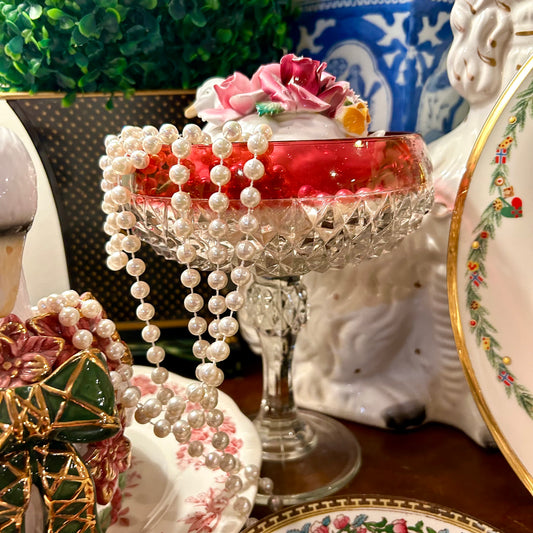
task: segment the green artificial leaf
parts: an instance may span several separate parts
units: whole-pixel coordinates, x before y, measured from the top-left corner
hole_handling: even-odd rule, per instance
[[[31,19],[33,20],[37,20],[43,13],[43,7],[38,4],[32,4],[28,10],[28,14]]]
[[[41,68],[42,60],[41,58],[33,58],[28,61],[29,68],[28,70],[30,74],[35,75],[36,75],[40,68]]]
[[[46,11],[46,15],[51,19],[54,20],[59,20],[64,17],[68,16],[65,12],[60,9],[56,8],[51,8]]]
[[[78,27],[75,27],[72,32],[70,42],[74,45],[79,47],[82,46],[87,43],[89,39],[81,33]]]
[[[26,12],[22,12],[20,17],[19,18],[19,24],[24,27],[24,31],[28,29],[32,29],[35,28],[35,24],[31,18]]]
[[[58,82],[59,87],[63,88],[64,89],[71,89],[71,90],[75,89],[76,85],[76,81],[74,79],[59,72],[56,73],[56,78]]]
[[[157,6],[158,1],[156,0],[141,0],[139,3],[141,7],[151,10],[156,8]]]
[[[122,19],[120,12],[118,10],[111,7],[109,7],[106,9],[106,13],[112,14],[115,18],[118,23],[119,23],[123,20]]]
[[[225,44],[230,42],[232,40],[233,34],[232,30],[228,28],[219,28],[216,32],[216,38],[217,42]]]
[[[62,98],[61,105],[63,107],[68,107],[72,105],[76,99],[76,92],[69,92]]]
[[[95,38],[99,38],[100,34],[100,29],[98,24],[94,13],[90,13],[81,18],[77,26],[79,30],[82,35],[88,38],[94,37]]]
[[[220,1],[218,0],[205,0],[205,7],[206,9],[215,10],[219,10],[220,8]]]
[[[130,41],[130,42],[121,43],[119,46],[119,50],[123,55],[127,57],[131,56],[135,53],[137,49],[138,43],[134,41]]]
[[[18,61],[20,58],[23,50],[24,44],[24,40],[22,36],[19,35],[14,37],[5,45],[4,50],[5,54],[15,61]]]
[[[186,9],[184,0],[171,0],[168,7],[168,11],[170,15],[175,21],[179,21],[183,19],[187,13],[187,9]]]
[[[207,20],[204,14],[201,10],[197,9],[196,9],[191,12],[187,14],[187,16],[194,25],[200,28],[205,26],[207,24]]]
[[[95,70],[93,71],[85,74],[79,79],[77,83],[78,87],[82,88],[83,89],[96,80],[100,75],[100,74],[99,70]]]
[[[19,35],[21,34],[21,30],[19,28],[17,24],[10,20],[6,20],[5,23],[8,29],[12,34]]]

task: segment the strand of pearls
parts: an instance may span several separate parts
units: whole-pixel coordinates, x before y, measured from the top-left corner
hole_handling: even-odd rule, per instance
[[[194,265],[197,253],[191,237],[194,233],[191,196],[182,189],[191,176],[188,167],[183,163],[190,154],[193,144],[209,144],[210,140],[197,125],[186,125],[180,135],[175,125],[165,124],[158,130],[152,126],[141,128],[126,126],[119,136],[106,136],[106,155],[99,160],[103,176],[101,187],[104,192],[102,208],[107,215],[104,231],[111,237],[105,247],[108,254],[107,266],[112,270],[125,269],[135,280],[131,287],[131,295],[140,301],[136,311],[138,319],[146,323],[140,335],[151,346],[147,351],[147,360],[155,366],[150,379],[159,387],[156,397],[141,402],[141,393],[137,387],[129,386],[120,390],[121,400],[126,406],[135,408],[135,419],[141,424],[152,423],[155,436],[162,438],[172,434],[179,444],[186,444],[190,457],[202,457],[208,468],[221,470],[227,474],[223,499],[233,498],[233,508],[244,515],[250,514],[252,502],[238,494],[255,482],[266,495],[272,492],[272,481],[266,478],[260,479],[257,465],[241,465],[239,458],[226,451],[230,441],[228,434],[220,430],[225,414],[218,408],[218,387],[225,377],[217,364],[229,357],[230,349],[227,339],[238,332],[238,323],[234,315],[244,304],[244,288],[252,279],[251,265],[257,249],[251,237],[259,226],[253,211],[262,198],[253,183],[264,175],[264,167],[257,157],[268,149],[269,127],[261,127],[248,139],[247,146],[253,157],[244,164],[243,173],[251,182],[241,193],[240,200],[247,210],[239,221],[239,228],[244,236],[233,249],[225,240],[228,230],[225,215],[230,201],[221,188],[231,180],[231,172],[223,161],[232,154],[233,142],[242,140],[240,125],[234,121],[224,125],[223,136],[211,144],[212,153],[221,161],[211,169],[210,179],[218,188],[207,201],[215,216],[207,228],[211,239],[206,257],[213,266],[207,281],[214,293],[206,305],[215,318],[209,323],[197,313],[204,307],[203,298],[194,291],[202,278]],[[131,191],[122,185],[124,178],[150,165],[150,156],[157,156],[165,145],[170,146],[177,162],[169,168],[169,179],[179,187],[170,200],[176,216],[172,231],[180,243],[176,252],[177,261],[185,267],[180,276],[181,283],[190,291],[184,299],[184,307],[193,314],[188,323],[190,333],[198,337],[193,346],[193,353],[200,361],[196,371],[198,381],[189,386],[184,398],[164,386],[170,373],[161,365],[165,357],[165,350],[156,344],[160,335],[160,329],[149,321],[155,316],[155,308],[145,300],[150,291],[148,284],[140,279],[147,265],[135,255],[142,245],[133,231],[138,220],[128,207],[132,199]],[[190,440],[194,429],[201,429],[206,425],[212,428],[211,449],[207,449],[201,440]],[[234,261],[234,252],[239,260],[229,276],[237,288],[223,296],[228,280],[226,272]],[[214,340],[210,342],[202,337],[207,331]],[[230,315],[222,316],[228,309]]]

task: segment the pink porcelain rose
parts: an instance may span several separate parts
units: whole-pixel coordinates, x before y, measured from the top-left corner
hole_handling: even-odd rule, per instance
[[[261,81],[261,87],[267,94],[272,102],[280,102],[285,112],[293,112],[304,111],[322,113],[332,118],[347,98],[355,99],[355,95],[349,86],[348,82],[336,82],[336,78],[325,71],[327,65],[307,57],[299,57],[289,53],[281,59],[279,77],[272,70],[266,70],[257,73]]]
[[[211,94],[205,96],[210,107],[204,108],[201,102],[203,97],[200,90],[195,105],[202,109],[199,115],[201,119],[216,125],[221,125],[226,121],[238,119],[256,112],[257,104],[274,104],[268,112],[271,113],[304,111],[325,114],[332,118],[347,99],[356,99],[347,82],[337,82],[335,77],[325,71],[327,64],[305,57],[300,57],[290,54],[283,56],[280,62],[261,66],[250,79],[242,73],[237,72],[212,87],[217,96],[214,102]]]

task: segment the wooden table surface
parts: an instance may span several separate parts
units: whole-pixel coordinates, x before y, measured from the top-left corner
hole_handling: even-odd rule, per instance
[[[423,500],[470,515],[490,525],[504,533],[533,533],[533,497],[518,478],[499,451],[482,448],[459,430],[445,425],[431,423],[407,432],[395,432],[349,422],[344,423],[355,434],[362,448],[363,460],[360,471],[347,486],[339,491],[336,495],[378,495]],[[250,415],[258,410],[261,392],[261,373],[257,372],[250,376],[233,378],[225,381],[221,389],[232,397],[244,413]],[[251,514],[257,518],[268,513],[264,508],[256,508]]]

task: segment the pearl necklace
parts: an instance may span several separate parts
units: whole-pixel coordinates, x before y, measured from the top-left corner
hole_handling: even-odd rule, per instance
[[[157,396],[141,402],[141,390],[133,385],[116,391],[125,406],[135,410],[135,420],[141,424],[151,423],[156,437],[163,438],[172,434],[178,443],[187,444],[190,457],[203,457],[206,468],[223,470],[227,475],[224,492],[220,497],[233,500],[233,509],[245,516],[251,511],[252,502],[238,494],[256,482],[259,492],[272,495],[272,481],[267,478],[260,479],[257,465],[242,465],[237,457],[226,451],[230,440],[228,434],[218,429],[224,421],[224,414],[218,407],[218,389],[224,378],[223,371],[216,365],[230,355],[230,347],[226,340],[238,332],[238,322],[234,315],[245,303],[245,287],[251,282],[253,261],[257,248],[252,236],[260,224],[253,213],[262,196],[253,183],[264,175],[265,169],[258,156],[266,152],[272,132],[268,125],[260,125],[246,141],[251,157],[243,166],[243,173],[250,183],[240,191],[240,201],[247,211],[239,218],[238,227],[243,236],[232,249],[224,240],[228,233],[228,225],[224,216],[231,202],[221,188],[231,180],[231,171],[223,162],[232,154],[233,142],[243,141],[241,127],[236,121],[224,124],[222,137],[212,141],[197,125],[187,124],[180,135],[174,124],[164,124],[158,130],[152,126],[142,128],[125,126],[119,135],[106,136],[106,155],[101,157],[99,163],[103,176],[101,187],[104,192],[102,208],[107,217],[103,229],[110,237],[106,245],[108,267],[115,272],[123,268],[135,279],[131,287],[131,295],[140,302],[136,310],[137,318],[145,324],[141,332],[142,339],[150,345],[145,358],[155,366],[150,378],[158,388]],[[170,181],[179,187],[169,202],[176,216],[172,234],[180,241],[176,251],[177,261],[185,267],[180,276],[181,283],[189,291],[184,300],[184,308],[192,314],[188,324],[189,333],[197,337],[192,349],[194,356],[200,360],[195,373],[198,381],[191,384],[183,398],[164,386],[170,374],[162,365],[165,357],[165,350],[156,344],[160,336],[160,329],[149,321],[155,316],[154,306],[145,300],[151,291],[149,285],[140,279],[146,268],[144,261],[135,255],[141,247],[141,239],[133,232],[138,219],[129,208],[134,195],[126,183],[136,171],[147,168],[152,159],[168,146],[178,161],[167,170]],[[208,198],[208,205],[214,216],[207,229],[210,239],[206,255],[212,269],[206,281],[214,293],[206,305],[214,318],[209,324],[198,313],[204,306],[203,297],[193,290],[200,282],[200,273],[194,266],[197,255],[194,239],[191,195],[182,189],[191,175],[186,163],[194,144],[210,144],[213,155],[221,161],[210,170],[210,180],[218,189]],[[207,426],[215,429],[209,448],[201,441],[191,440],[192,430]],[[221,291],[228,285],[227,269],[236,288],[224,296]],[[203,337],[206,332],[214,339],[211,343]]]

